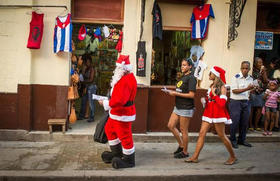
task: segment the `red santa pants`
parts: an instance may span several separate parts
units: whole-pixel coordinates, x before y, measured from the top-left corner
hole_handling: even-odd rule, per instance
[[[123,148],[123,153],[127,155],[134,153],[134,146],[132,136],[132,129],[131,131],[132,122],[125,122],[119,121],[112,119],[109,117],[105,126],[105,132],[108,139],[109,145],[111,146],[118,145],[120,142]]]

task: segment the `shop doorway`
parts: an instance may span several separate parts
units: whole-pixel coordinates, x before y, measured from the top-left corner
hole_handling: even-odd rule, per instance
[[[117,50],[115,48],[117,44],[120,30],[123,28],[119,25],[111,25],[107,24],[109,31],[109,36],[107,35],[105,36],[103,32],[103,28],[106,24],[91,24],[73,23],[73,30],[72,39],[75,46],[72,56],[78,60],[75,62],[72,61],[72,69],[80,74],[81,74],[85,64],[79,64],[79,59],[83,58],[83,62],[85,62],[84,57],[90,57],[92,61],[92,65],[94,70],[94,79],[93,81],[97,88],[96,94],[106,96],[110,90],[110,83],[113,72],[115,68],[115,62],[117,58],[118,54]],[[75,132],[80,131],[84,133],[93,133],[96,125],[102,116],[104,111],[103,107],[99,105],[97,101],[94,101],[95,108],[94,115],[94,122],[88,122],[89,118],[90,110],[88,101],[87,100],[86,108],[86,112],[84,118],[76,121],[76,123],[71,125],[73,131]],[[75,100],[75,106],[77,118],[79,115],[81,110],[82,104],[82,98],[86,93],[86,88],[84,84],[80,81],[78,88],[79,98]],[[86,36],[84,40],[80,40],[78,37],[79,35],[79,31],[83,24],[86,28]],[[99,36],[99,32],[101,33]]]
[[[161,40],[157,39],[153,39],[153,53],[152,68],[151,85],[175,85],[176,81],[177,73],[180,73],[180,64],[182,59],[190,57],[190,50],[193,45],[200,45],[199,40],[191,40],[191,31],[175,31],[163,30],[163,39]]]

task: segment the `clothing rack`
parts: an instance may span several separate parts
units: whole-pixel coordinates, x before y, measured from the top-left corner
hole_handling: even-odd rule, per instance
[[[51,8],[65,8],[67,11],[67,6],[63,6],[51,5],[0,5],[0,8],[29,8],[29,7],[31,8],[36,7]]]

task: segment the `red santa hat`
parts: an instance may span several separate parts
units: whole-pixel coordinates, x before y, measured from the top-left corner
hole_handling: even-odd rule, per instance
[[[87,32],[86,33],[86,28],[84,24],[83,24],[79,30],[78,39],[82,41],[82,39],[83,41],[85,37]]]
[[[116,62],[116,66],[121,67],[128,71],[132,71],[132,65],[130,63],[129,59],[129,55],[120,55],[117,61]]]
[[[220,67],[216,66],[215,66],[209,71],[212,72],[215,76],[219,77],[226,85],[225,73],[225,70]]]

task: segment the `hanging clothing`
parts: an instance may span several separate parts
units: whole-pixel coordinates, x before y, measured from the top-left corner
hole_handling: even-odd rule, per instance
[[[119,53],[122,51],[122,43],[123,39],[122,41],[123,37],[123,32],[121,31],[120,30],[118,42],[115,48]]]
[[[193,9],[193,11],[191,19],[192,29],[191,38],[194,39],[204,39],[207,35],[209,19],[209,17],[215,18],[214,15],[213,9],[211,4],[206,4],[202,6],[198,6]]]
[[[104,25],[102,30],[103,30],[104,37],[107,38],[108,38],[110,34],[109,29],[106,25]]]
[[[152,13],[153,17],[153,38],[157,38],[161,40],[162,40],[163,29],[162,28],[162,20],[161,11],[159,6],[157,2],[158,1],[155,1],[153,7]]]
[[[71,14],[69,13],[68,15],[64,16],[58,16],[56,19],[55,27],[54,32],[54,53],[58,53],[60,51],[68,52],[72,52],[72,48],[71,44],[72,40],[72,27]]]
[[[43,22],[44,14],[37,14],[37,13],[33,11],[32,14],[32,18],[30,24],[30,29],[28,41],[27,46],[27,48],[34,49],[40,49],[40,46],[43,34]]]

